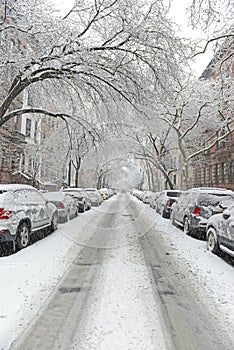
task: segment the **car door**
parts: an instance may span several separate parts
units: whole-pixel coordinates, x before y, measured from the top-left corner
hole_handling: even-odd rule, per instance
[[[163,191],[159,196],[156,202],[156,209],[159,213],[161,209],[161,206],[164,195]]]
[[[50,220],[48,211],[46,203],[46,201],[40,193],[35,190],[27,190],[27,204],[28,206],[31,210],[32,214],[32,229],[38,229],[45,226],[50,224]]]
[[[220,226],[220,233],[219,231],[220,237],[220,244],[225,246],[232,250],[234,250],[234,206],[232,206],[228,208],[228,209],[224,211],[222,221],[221,219]]]
[[[189,193],[183,193],[178,199],[178,201],[176,205],[175,206],[175,214],[174,216],[175,220],[181,223],[183,223],[184,217],[184,213],[187,207],[189,199]]]
[[[75,201],[73,197],[71,195],[67,194],[65,194],[65,202],[69,210],[70,216],[74,216],[77,210],[77,206]]]

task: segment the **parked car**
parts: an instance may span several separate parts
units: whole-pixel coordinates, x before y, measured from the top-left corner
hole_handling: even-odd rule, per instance
[[[104,189],[100,189],[98,190],[101,195],[104,201],[105,200],[109,198],[107,193]]]
[[[169,218],[171,213],[171,207],[174,202],[177,202],[178,198],[182,193],[182,191],[176,190],[163,190],[159,195],[155,203],[155,206],[156,212],[160,213],[162,217],[167,218]]]
[[[95,188],[85,188],[85,190],[87,193],[91,201],[91,205],[93,206],[97,206],[101,205],[101,204],[103,201],[103,199],[101,195],[97,189]]]
[[[142,197],[142,199],[143,203],[148,204],[150,203],[150,200],[153,194],[153,192],[151,191],[145,191]]]
[[[56,207],[58,211],[59,224],[60,223],[64,223],[78,215],[78,204],[76,199],[69,194],[59,191],[61,192],[48,192],[43,194],[44,198],[51,203],[53,203]]]
[[[223,251],[234,257],[234,199],[233,202],[228,208],[224,210],[222,214],[212,215],[214,216],[210,217],[207,223],[206,237],[207,241],[207,249],[213,253],[218,254]]]
[[[15,249],[16,248],[21,249],[27,247],[30,242],[31,235],[38,232],[43,232],[50,233],[57,229],[58,221],[58,212],[55,206],[44,199],[41,193],[33,187],[29,185],[13,184],[7,185],[0,185],[0,245],[4,243],[8,243]]]
[[[207,221],[213,214],[221,213],[225,207],[225,202],[227,203],[234,198],[234,192],[225,189],[211,188],[206,188],[193,188],[184,192],[179,198],[177,203],[172,207],[171,220],[173,224],[182,226],[185,233],[189,235],[195,235],[199,237],[205,236]]]
[[[100,194],[101,194],[103,199],[106,200],[104,199],[108,199],[113,196],[114,193],[112,189],[104,188],[102,188],[98,190]]]
[[[137,198],[142,201],[143,201],[144,193],[144,191],[139,191],[141,192],[138,192]]]
[[[69,188],[63,189],[63,192],[67,193],[76,198],[78,205],[78,211],[81,212],[85,212],[85,211],[90,209],[91,207],[91,201],[87,193],[87,192],[80,188],[75,188]]]
[[[151,208],[155,209],[156,207],[156,201],[159,196],[160,192],[153,192],[153,193],[150,199],[150,203],[149,203]]]

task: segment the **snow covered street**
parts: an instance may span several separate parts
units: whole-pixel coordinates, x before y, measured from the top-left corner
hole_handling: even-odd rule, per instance
[[[140,349],[179,349],[232,350],[234,346],[234,293],[233,288],[234,282],[233,267],[220,258],[206,251],[206,243],[184,235],[180,230],[172,226],[168,219],[163,219],[150,208],[127,194],[119,194],[102,204],[100,208],[94,209],[65,224],[59,226],[57,231],[44,239],[13,255],[0,258],[1,279],[0,304],[0,350],[15,349],[80,349],[84,350],[95,349]]]

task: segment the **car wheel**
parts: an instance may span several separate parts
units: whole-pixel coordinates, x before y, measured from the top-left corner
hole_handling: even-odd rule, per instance
[[[52,218],[51,225],[51,233],[55,231],[58,227],[58,215],[59,214],[55,213]]]
[[[207,232],[207,249],[212,252],[212,253],[217,254],[220,252],[219,244],[218,244],[216,232],[214,228],[209,228]]]
[[[185,217],[184,219],[183,230],[186,235],[191,235],[191,230],[189,222],[188,217]]]
[[[30,239],[30,232],[29,225],[25,222],[22,222],[18,228],[16,238],[16,244],[18,249],[22,249],[28,246]]]

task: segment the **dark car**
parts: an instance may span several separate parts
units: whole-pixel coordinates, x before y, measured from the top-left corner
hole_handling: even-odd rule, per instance
[[[234,198],[234,192],[225,189],[211,188],[206,188],[193,188],[184,192],[179,198],[177,203],[172,207],[171,220],[173,224],[181,226],[186,234],[201,237],[205,236],[207,222],[210,217],[215,214],[221,213],[227,205],[224,205]]]
[[[171,213],[171,207],[173,203],[177,201],[179,196],[181,195],[182,191],[176,190],[165,190],[161,192],[155,202],[155,206],[156,212],[160,213],[162,217],[167,218],[169,218]]]
[[[207,224],[206,239],[207,237],[207,249],[216,254],[217,254],[221,251],[223,251],[234,257],[234,199],[232,205],[225,209],[222,214],[213,215],[208,221]]]

